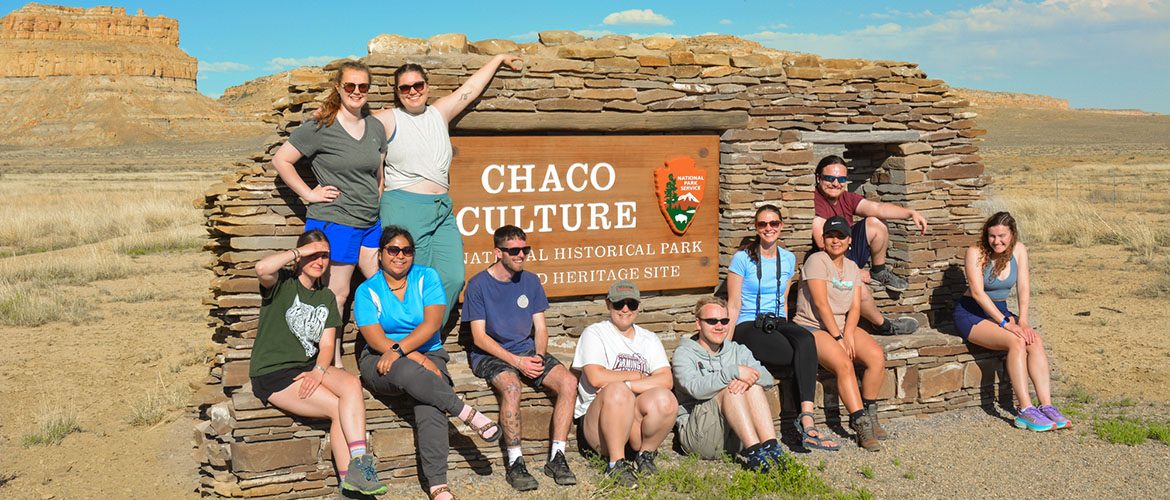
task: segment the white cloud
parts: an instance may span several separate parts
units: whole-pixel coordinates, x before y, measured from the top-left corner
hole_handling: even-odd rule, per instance
[[[621,25],[628,24],[651,25],[657,25],[666,26],[675,24],[668,18],[659,14],[655,13],[650,9],[632,9],[613,13],[606,16],[602,22],[606,25]]]
[[[214,62],[198,61],[198,70],[201,72],[227,72],[246,71],[251,69],[251,67],[245,64],[227,61],[221,62]]]
[[[720,25],[731,25],[734,23],[730,20],[728,19],[721,19],[719,22]]]
[[[287,57],[277,57],[270,60],[266,70],[281,70],[304,66],[319,66],[324,65],[332,61],[343,58],[340,56],[308,56],[299,58]],[[354,55],[344,56],[344,57],[354,59],[359,59],[359,57]]]

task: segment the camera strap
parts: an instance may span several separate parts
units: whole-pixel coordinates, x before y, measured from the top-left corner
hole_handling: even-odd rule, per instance
[[[756,264],[757,290],[756,297],[756,317],[760,316],[760,297],[762,286],[762,264],[763,258],[761,249],[758,248],[757,252],[758,260]],[[780,299],[779,295],[781,288],[780,284],[782,271],[781,258],[779,252],[779,247],[777,244],[776,263],[776,280],[777,284],[776,293],[776,306],[775,313],[778,318],[780,315]]]

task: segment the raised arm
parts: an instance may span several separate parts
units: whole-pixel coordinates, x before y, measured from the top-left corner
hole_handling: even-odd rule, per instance
[[[827,219],[818,216],[814,216],[811,229],[813,239],[818,249],[824,249],[823,227]]]
[[[291,143],[286,141],[277,151],[273,157],[272,164],[283,182],[299,196],[306,204],[326,202],[331,202],[341,193],[336,187],[319,185],[315,188],[309,188],[296,170],[295,165],[303,156]]]
[[[454,92],[435,101],[432,105],[441,112],[443,117],[448,123],[471,103],[481,95],[499,68],[503,64],[514,70],[520,70],[521,57],[509,54],[501,54],[496,56],[473,74],[458,88]]]
[[[856,209],[856,214],[868,217],[875,217],[882,220],[911,220],[919,230],[921,234],[925,235],[928,225],[926,220],[920,213],[913,209],[904,207],[889,203],[871,201],[867,199],[863,199],[858,205]]]
[[[260,285],[264,288],[271,288],[277,283],[279,269],[299,258],[314,255],[321,252],[329,252],[328,242],[320,241],[314,241],[300,247],[266,256],[255,264],[255,269]]]

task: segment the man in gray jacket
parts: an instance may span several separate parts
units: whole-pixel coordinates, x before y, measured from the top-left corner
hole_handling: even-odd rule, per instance
[[[749,468],[765,472],[780,461],[783,453],[778,443],[770,406],[763,390],[774,383],[773,378],[744,345],[725,339],[731,330],[729,316],[725,301],[715,297],[702,297],[697,303],[694,310],[698,334],[682,338],[673,356],[672,369],[675,379],[674,390],[679,401],[679,412],[676,420],[680,444],[686,453],[699,455],[702,459],[716,459],[724,451],[733,454],[739,451],[745,465]]]

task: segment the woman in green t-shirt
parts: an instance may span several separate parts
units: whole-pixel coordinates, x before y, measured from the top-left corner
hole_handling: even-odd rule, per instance
[[[330,245],[323,231],[313,230],[301,235],[294,249],[267,256],[255,264],[262,299],[257,337],[253,346],[249,372],[253,392],[262,402],[299,416],[331,419],[330,440],[341,488],[369,495],[383,494],[388,488],[378,481],[373,455],[367,452],[365,437],[366,428],[364,398],[360,382],[357,377],[341,369],[331,367],[337,328],[342,324],[333,293],[319,282],[330,265]],[[285,268],[292,262],[292,270]]]

